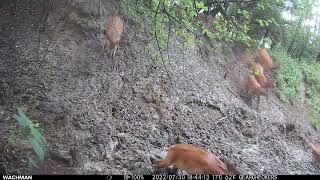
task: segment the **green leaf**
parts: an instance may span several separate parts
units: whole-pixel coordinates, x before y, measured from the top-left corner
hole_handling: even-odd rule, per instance
[[[263,27],[264,25],[262,20],[257,20],[260,26]]]
[[[30,157],[29,156],[28,163],[28,167],[31,168],[32,166],[38,168],[38,166],[34,160]]]
[[[32,138],[31,141],[32,147],[34,151],[40,160],[43,161],[44,159],[44,154],[45,154],[43,146],[41,146],[35,138]]]
[[[26,115],[19,107],[18,109],[18,115],[25,120],[26,126],[29,126],[30,123],[33,123],[31,121]]]
[[[30,132],[33,137],[40,143],[42,144],[46,144],[46,140],[45,139],[39,131],[33,127],[30,127]]]
[[[23,118],[19,116],[15,115],[14,114],[14,118],[18,121],[19,124],[25,128],[26,126],[27,128],[27,121]]]
[[[18,114],[25,119],[29,119],[25,114],[19,107],[18,109]]]

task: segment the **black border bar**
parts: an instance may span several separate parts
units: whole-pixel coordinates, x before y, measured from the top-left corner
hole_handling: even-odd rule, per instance
[[[141,175],[129,174],[127,175],[0,175],[3,180],[30,180],[55,179],[61,180],[64,179],[86,179],[91,178],[95,180],[119,180],[117,179],[124,180],[277,180],[293,178],[295,176],[299,177],[304,177],[310,179],[315,179],[319,180],[320,175],[167,175],[163,174],[153,175]]]

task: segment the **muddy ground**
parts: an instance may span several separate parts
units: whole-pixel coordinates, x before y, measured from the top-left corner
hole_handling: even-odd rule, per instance
[[[176,143],[189,143],[206,149],[236,165],[242,174],[320,174],[319,166],[314,162],[310,149],[303,143],[301,135],[308,137],[311,141],[319,143],[319,134],[312,127],[302,108],[281,102],[277,96],[276,89],[268,91],[268,97],[261,97],[259,104],[256,98],[252,99],[252,103],[241,95],[241,81],[247,67],[245,61],[248,57],[244,50],[238,47],[231,48],[223,44],[219,51],[211,54],[208,59],[202,59],[197,47],[182,46],[184,50],[179,49],[177,45],[183,45],[179,40],[172,38],[170,49],[166,54],[171,58],[165,67],[161,64],[155,64],[146,50],[151,43],[147,43],[149,39],[125,17],[126,27],[124,40],[113,62],[101,49],[103,18],[111,13],[112,1],[104,1],[102,14],[92,14],[85,11],[86,7],[95,7],[97,1],[82,1],[73,5],[82,9],[70,8],[62,1],[56,0],[44,30],[39,31],[39,19],[41,15],[40,4],[32,0],[1,1],[0,12],[0,125],[0,172],[11,174],[18,173],[53,174],[119,174],[128,173],[151,174],[154,170],[151,165],[150,157],[163,156],[170,145]],[[37,168],[28,168],[27,157],[31,148],[27,140],[20,139],[14,143],[11,138],[20,130],[12,118],[18,107],[24,107],[30,117],[40,123],[48,143],[46,161]],[[274,78],[270,71],[267,76]]]

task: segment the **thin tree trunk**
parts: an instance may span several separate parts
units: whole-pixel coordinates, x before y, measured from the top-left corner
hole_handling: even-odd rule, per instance
[[[289,46],[287,50],[287,54],[293,55],[292,52],[293,46],[295,41],[296,40],[292,39]]]
[[[306,46],[305,44],[300,48],[299,57],[299,61],[301,61],[302,56]]]

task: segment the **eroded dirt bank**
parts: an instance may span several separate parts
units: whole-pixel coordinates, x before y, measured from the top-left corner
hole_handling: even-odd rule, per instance
[[[62,173],[111,174],[134,173],[149,174],[153,172],[150,156],[163,156],[168,147],[176,142],[193,144],[205,148],[235,164],[242,173],[255,174],[320,174],[318,166],[314,163],[311,152],[302,141],[301,134],[305,135],[311,140],[319,143],[319,135],[313,129],[300,108],[281,103],[274,91],[269,91],[268,98],[262,97],[257,109],[257,100],[253,99],[251,106],[240,97],[239,83],[247,67],[240,59],[245,59],[243,51],[234,51],[230,48],[225,48],[220,54],[215,54],[206,61],[201,58],[196,47],[185,47],[185,51],[176,48],[179,41],[173,39],[169,53],[171,61],[166,64],[167,71],[160,65],[155,64],[145,50],[147,39],[127,20],[124,43],[120,48],[114,62],[116,69],[112,68],[111,59],[100,52],[103,18],[110,13],[112,2],[107,0],[101,5],[102,9],[97,9],[102,15],[89,15],[84,9],[94,9],[99,1],[84,1],[80,4],[74,3],[78,7],[83,7],[82,11],[74,9],[70,11],[63,1],[56,1],[53,7],[53,12],[49,17],[47,31],[39,32],[38,21],[40,15],[39,4],[26,0],[2,4],[0,14],[0,110],[1,156],[0,170],[8,173],[29,172],[23,151],[31,147],[18,146],[13,150],[9,144],[10,131],[17,129],[11,117],[19,105],[27,108],[27,113],[31,118],[36,119],[44,126],[44,133],[49,143],[48,158],[45,165],[39,169],[33,169],[32,173]]]

